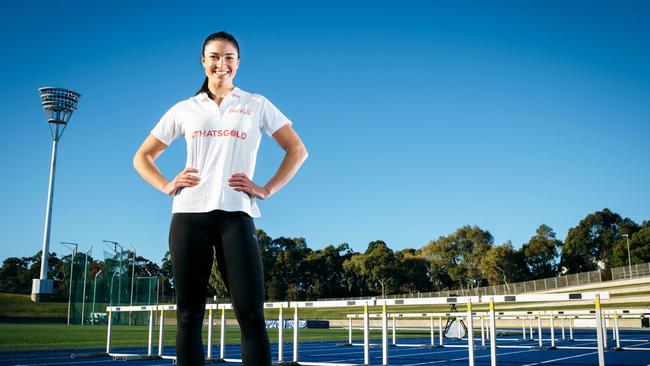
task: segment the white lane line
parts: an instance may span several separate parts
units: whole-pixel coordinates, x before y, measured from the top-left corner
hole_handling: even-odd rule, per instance
[[[524,366],[530,366],[543,364],[553,362],[582,357],[597,354],[597,350],[596,352],[593,352],[582,354],[560,358],[548,360],[540,362],[523,365]]]
[[[37,364],[29,364],[29,366],[33,366],[54,365],[78,365],[96,363],[113,362],[117,362],[111,358],[110,360],[106,360],[90,361],[86,360],[77,362],[65,361],[67,362],[58,362],[54,363],[52,362]],[[14,365],[17,366],[21,366],[19,365]]]
[[[548,360],[540,362],[523,365],[521,366],[531,366],[543,364],[570,359],[587,356],[597,354],[597,350],[596,352],[592,352],[578,355],[571,356],[555,359]],[[631,346],[629,347],[634,347],[642,345],[647,343],[649,342],[644,342],[639,344]]]
[[[468,357],[465,357],[461,358],[449,359],[433,361],[418,363],[403,365],[404,366],[413,366],[431,364],[443,363],[460,361],[467,360],[470,358]],[[517,351],[505,353],[498,354],[497,356],[500,355],[519,354],[517,353],[531,352],[531,350],[526,350],[522,351]],[[489,354],[474,357],[475,359],[482,358],[490,357],[492,356],[488,353]]]

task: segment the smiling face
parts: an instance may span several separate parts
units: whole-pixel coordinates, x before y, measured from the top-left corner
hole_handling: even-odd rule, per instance
[[[210,84],[219,87],[227,87],[232,86],[235,75],[239,66],[239,55],[236,47],[230,42],[223,40],[214,40],[209,42],[205,45],[203,54],[201,57],[201,61]]]

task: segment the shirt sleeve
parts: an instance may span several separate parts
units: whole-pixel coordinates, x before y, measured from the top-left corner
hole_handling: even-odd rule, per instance
[[[278,109],[267,99],[263,97],[262,99],[261,120],[261,128],[268,136],[272,136],[277,130],[286,125],[292,125],[292,122]]]
[[[156,125],[151,131],[152,135],[165,144],[169,146],[175,139],[184,134],[180,119],[178,117],[177,108],[177,104],[167,111]]]

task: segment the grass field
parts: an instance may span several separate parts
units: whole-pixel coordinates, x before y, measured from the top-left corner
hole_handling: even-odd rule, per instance
[[[48,318],[57,317],[61,318],[67,316],[68,303],[57,302],[45,303],[35,303],[31,301],[29,295],[0,293],[0,317],[12,317],[35,318]]]
[[[88,326],[55,324],[0,324],[0,350],[74,349],[97,348],[105,347],[107,329],[105,325]],[[112,346],[144,346],[147,342],[148,330],[146,326],[113,326]],[[342,329],[300,329],[300,341],[348,341],[348,330]],[[231,344],[240,342],[239,328],[226,328],[226,343]],[[174,346],[175,326],[165,326],[164,344]],[[425,337],[430,334],[426,331],[411,330],[399,332],[401,338]],[[293,335],[293,329],[285,329],[284,342],[291,342]],[[269,335],[271,342],[277,342],[277,329],[269,329]],[[381,338],[381,331],[372,330],[370,338],[377,339]],[[353,330],[353,338],[358,339],[363,337],[362,330]],[[207,327],[204,327],[204,343],[207,343]],[[219,340],[217,327],[213,334],[215,341]],[[158,336],[157,331],[154,338],[157,345]]]

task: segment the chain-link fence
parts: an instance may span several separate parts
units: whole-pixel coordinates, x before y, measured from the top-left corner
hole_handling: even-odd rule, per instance
[[[606,279],[602,270],[592,271],[569,275],[507,284],[467,289],[449,290],[433,292],[402,295],[395,295],[389,296],[390,298],[417,297],[435,297],[466,296],[497,295],[516,294],[538,292],[565,287],[584,285],[601,282]]]
[[[449,290],[392,295],[387,295],[386,298],[412,298],[466,296],[497,295],[505,295],[527,293],[539,292],[567,287],[588,285],[605,281],[614,280],[627,279],[646,276],[650,276],[650,263],[642,263],[629,266],[612,268],[611,270],[598,270],[574,274],[522,282],[483,287],[466,289]],[[357,298],[343,298],[340,300],[349,299],[364,299],[369,297],[361,297]]]
[[[586,285],[611,280],[627,279],[646,276],[650,276],[650,263],[644,263],[628,266],[612,268],[611,270],[598,270],[574,274],[555,277],[508,284],[470,289],[449,290],[434,292],[386,296],[392,298],[427,297],[471,296],[488,295],[499,295],[524,293],[545,291],[559,288]]]
[[[105,310],[107,306],[134,305],[153,305],[169,301],[169,294],[165,294],[164,278],[152,276],[135,276],[132,265],[133,256],[130,261],[125,252],[108,253],[104,252],[103,269],[98,269],[92,258],[83,253],[74,256],[70,256],[65,266],[69,295],[69,324],[106,324],[108,318]],[[143,312],[133,313],[120,312],[113,315],[113,324],[120,324],[139,325],[148,323],[147,315]]]
[[[650,276],[650,263],[643,263],[641,264],[635,264],[628,266],[613,268],[612,267],[611,272],[612,280],[628,279],[633,278],[646,276]]]

